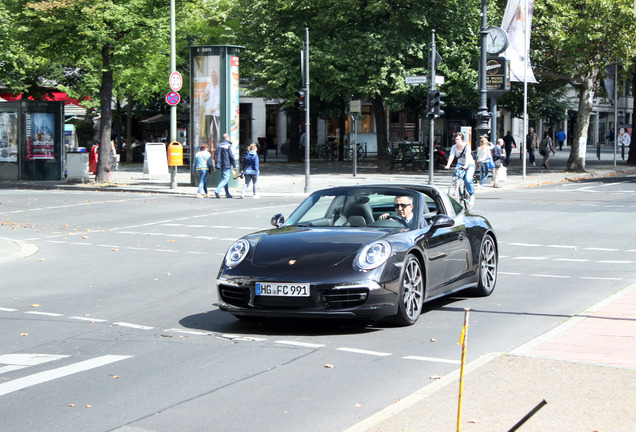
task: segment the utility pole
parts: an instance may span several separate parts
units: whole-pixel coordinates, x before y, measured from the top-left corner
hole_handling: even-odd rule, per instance
[[[431,94],[435,91],[436,57],[435,31],[433,28],[429,61],[429,78],[430,86],[428,107],[431,111],[426,115],[429,117],[429,184],[434,185],[434,119],[435,117],[433,108],[431,105]]]
[[[175,0],[170,0],[170,46],[171,44],[170,53],[170,65],[171,73],[176,71],[175,24]],[[170,136],[169,143],[175,142],[177,139],[177,109],[176,105],[172,105],[170,111]],[[177,167],[176,165],[172,167],[170,175],[170,189],[177,189]]]

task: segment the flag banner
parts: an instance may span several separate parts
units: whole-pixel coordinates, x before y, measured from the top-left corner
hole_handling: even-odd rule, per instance
[[[510,59],[511,81],[536,83],[529,59],[530,35],[531,29],[534,0],[508,0],[507,6],[502,21],[502,28],[507,32],[509,39],[509,45],[504,54],[506,58]]]

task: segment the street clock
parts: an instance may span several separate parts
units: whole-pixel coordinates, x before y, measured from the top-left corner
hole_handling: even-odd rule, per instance
[[[494,55],[499,54],[505,51],[509,45],[509,41],[508,36],[506,32],[503,28],[499,27],[489,27],[487,31],[488,33],[486,37],[487,40],[486,45],[486,50],[488,54]]]

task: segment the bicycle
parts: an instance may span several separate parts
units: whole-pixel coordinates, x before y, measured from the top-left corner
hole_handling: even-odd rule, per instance
[[[474,199],[471,203],[471,197],[467,190],[465,186],[465,182],[464,177],[467,170],[460,168],[456,168],[453,173],[449,187],[448,191],[448,195],[461,203],[463,207],[467,210],[471,210],[474,205]]]
[[[362,144],[363,143],[358,143],[357,146],[357,160],[360,161],[366,159],[366,143]],[[353,154],[351,146],[350,145],[346,152],[346,159],[351,159],[353,158]]]
[[[320,145],[319,152],[320,156],[318,157],[325,162],[337,160],[337,145],[334,143],[324,143]]]

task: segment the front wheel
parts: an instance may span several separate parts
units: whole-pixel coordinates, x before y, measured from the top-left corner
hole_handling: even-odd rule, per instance
[[[478,270],[479,274],[478,285],[475,290],[475,294],[481,296],[489,296],[493,291],[495,287],[497,278],[497,267],[498,259],[497,248],[494,240],[491,235],[487,234],[483,240],[480,249],[479,266]]]
[[[404,270],[400,287],[398,305],[398,313],[392,318],[397,325],[404,326],[413,325],[418,319],[422,311],[422,307],[424,302],[424,284],[422,268],[418,259],[412,255],[408,255],[404,266]]]

